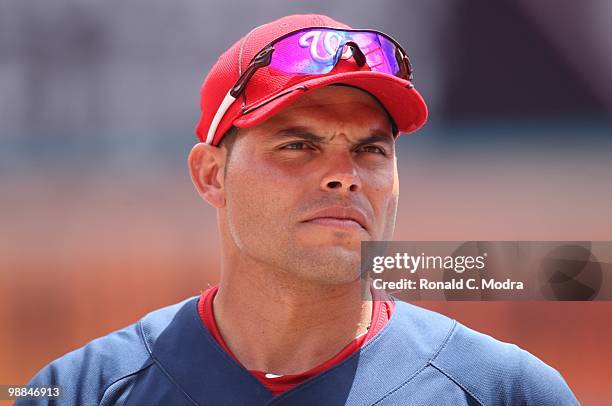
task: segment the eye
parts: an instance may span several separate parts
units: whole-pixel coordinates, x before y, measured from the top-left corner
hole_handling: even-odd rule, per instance
[[[297,142],[292,142],[288,144],[283,145],[280,149],[289,150],[297,150],[312,149],[312,146],[308,145],[306,142],[300,141],[295,141]]]
[[[378,146],[374,145],[367,145],[359,148],[358,150],[365,152],[371,153],[375,153],[379,154],[386,155],[386,151],[382,148]]]

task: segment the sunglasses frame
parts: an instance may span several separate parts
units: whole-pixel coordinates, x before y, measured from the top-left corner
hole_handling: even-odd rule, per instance
[[[406,72],[400,78],[412,81],[413,77],[412,66],[406,52],[400,44],[392,37],[382,32],[376,30],[362,29],[341,29],[329,27],[309,27],[292,31],[272,41],[253,57],[246,69],[236,82],[230,91],[233,97],[237,98],[242,92],[250,79],[258,69],[270,65],[275,44],[301,31],[309,31],[324,30],[342,32],[361,32],[377,34],[391,41],[400,52],[399,59],[397,54],[396,57],[397,61],[400,68],[400,72]],[[347,41],[342,46],[346,45],[351,42],[351,47],[360,46],[352,41]]]

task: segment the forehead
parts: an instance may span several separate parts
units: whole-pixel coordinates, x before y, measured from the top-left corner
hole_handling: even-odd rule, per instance
[[[291,124],[329,126],[351,126],[368,131],[373,130],[391,133],[391,123],[387,113],[378,101],[368,93],[358,88],[347,86],[327,86],[315,90],[302,96],[295,102],[268,120],[264,124],[268,126],[273,126]]]

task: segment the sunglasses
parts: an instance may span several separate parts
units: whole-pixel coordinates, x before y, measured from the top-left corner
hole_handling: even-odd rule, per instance
[[[322,75],[330,73],[340,60],[353,58],[358,67],[366,65],[370,71],[379,72],[412,81],[412,68],[406,52],[393,38],[379,31],[370,30],[337,29],[325,27],[312,27],[291,32],[275,39],[254,56],[247,67],[224,98],[213,119],[206,138],[206,143],[211,144],[219,123],[231,105],[244,90],[251,78],[259,68],[267,67],[271,75],[289,75],[293,76]]]

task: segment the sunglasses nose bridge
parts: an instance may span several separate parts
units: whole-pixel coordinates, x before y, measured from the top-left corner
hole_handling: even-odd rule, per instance
[[[336,51],[334,58],[334,67],[338,63],[345,51],[344,50],[346,46],[350,47],[351,51],[351,55],[359,67],[363,67],[366,62],[366,58],[364,54],[357,43],[353,41],[345,41],[340,43]]]

